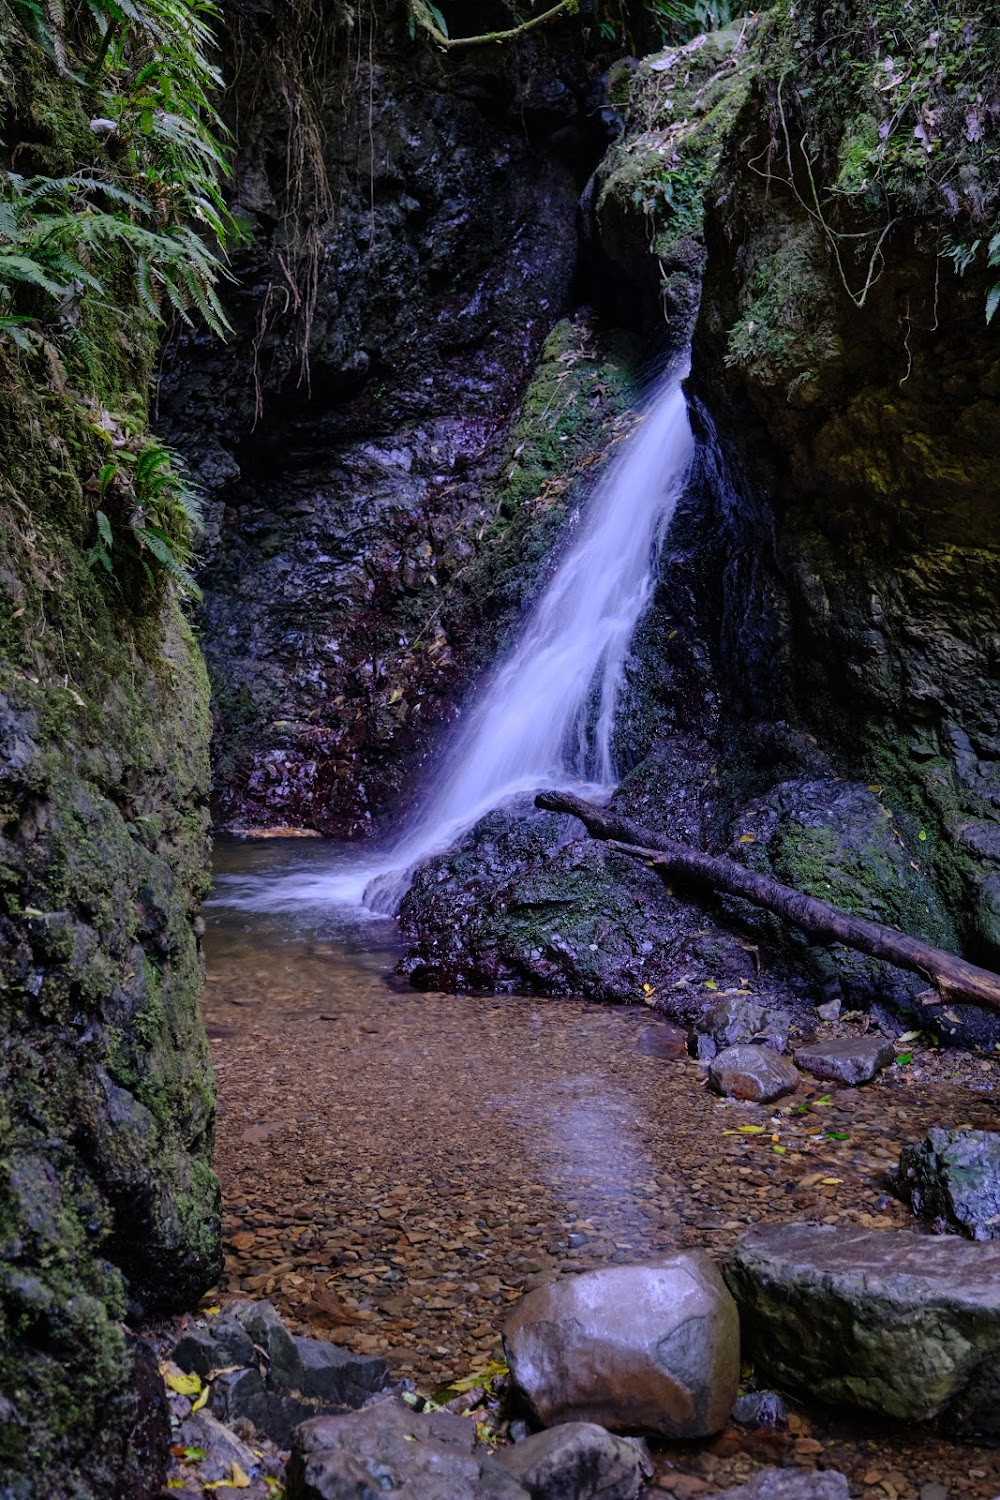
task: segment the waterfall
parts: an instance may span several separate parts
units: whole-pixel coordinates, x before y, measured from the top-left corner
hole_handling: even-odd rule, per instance
[[[694,447],[682,386],[685,370],[674,371],[651,393],[637,427],[594,488],[575,534],[510,650],[472,698],[412,821],[393,846],[320,876],[286,876],[238,904],[273,908],[308,903],[362,904],[381,913],[394,913],[419,862],[448,848],[487,812],[542,787],[573,788],[593,797],[607,796],[616,781],[612,744],[616,707],[631,638],[654,587],[660,547],[686,479]]]

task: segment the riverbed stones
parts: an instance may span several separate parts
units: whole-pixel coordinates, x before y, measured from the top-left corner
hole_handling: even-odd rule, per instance
[[[836,1039],[814,1043],[795,1049],[795,1064],[815,1077],[851,1087],[870,1081],[877,1073],[893,1063],[895,1055],[892,1043],[879,1036],[863,1036]]]
[[[636,1446],[593,1423],[566,1423],[533,1435],[513,1447],[497,1451],[497,1459],[534,1500],[635,1500],[641,1491],[644,1479],[642,1458]]]
[[[713,1058],[709,1065],[708,1082],[713,1091],[726,1096],[761,1103],[766,1103],[793,1092],[798,1085],[799,1073],[792,1062],[763,1045],[739,1045],[728,1047]]]
[[[790,1224],[757,1227],[741,1239],[724,1265],[725,1277],[740,1307],[745,1349],[765,1378],[823,1401],[856,1405],[911,1422],[941,1416],[953,1431],[1000,1436],[1000,1246],[972,1244],[956,1236],[930,1237],[907,1231],[885,1232],[836,1226]]]
[[[736,1394],[739,1371],[739,1325],[736,1307],[713,1261],[702,1251],[690,1251],[644,1266],[610,1267],[548,1283],[522,1298],[506,1321],[503,1334],[513,1384],[542,1425],[588,1420],[618,1431],[646,1430],[672,1438],[703,1436],[723,1428]]]
[[[849,1500],[850,1492],[847,1478],[839,1471],[806,1472],[770,1467],[760,1471],[745,1483],[717,1492],[715,1500]]]
[[[896,1183],[898,1193],[918,1217],[948,1225],[979,1241],[1000,1238],[1000,1134],[982,1130],[949,1130],[934,1127],[921,1143],[903,1146]]]
[[[222,1422],[246,1420],[274,1441],[286,1446],[296,1425],[324,1412],[358,1408],[385,1386],[389,1369],[384,1359],[352,1353],[324,1340],[291,1336],[271,1303],[240,1300],[229,1304],[220,1316],[184,1334],[175,1347],[173,1358],[182,1370],[196,1373],[204,1379],[217,1370],[211,1384],[211,1412]]]
[[[340,1416],[316,1418],[301,1425],[294,1433],[286,1480],[286,1500],[362,1500],[385,1491],[405,1496],[405,1500],[528,1500],[529,1492],[476,1442],[475,1423],[447,1412],[418,1414],[400,1400],[390,1399],[358,1412]]]
[[[696,1020],[688,1036],[688,1048],[692,1056],[704,1061],[711,1059],[724,1050],[740,1044],[761,1043],[781,1054],[787,1044],[791,1018],[786,1012],[763,1006],[742,998],[729,998],[712,1007]]]

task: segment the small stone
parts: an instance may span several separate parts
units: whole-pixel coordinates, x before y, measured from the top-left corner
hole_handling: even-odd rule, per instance
[[[717,1093],[754,1102],[766,1103],[793,1092],[797,1086],[799,1075],[794,1065],[765,1046],[743,1045],[728,1047],[717,1055],[709,1065],[708,1083]]]
[[[388,1366],[382,1358],[354,1354],[326,1341],[294,1336],[293,1341],[300,1363],[300,1371],[294,1387],[305,1396],[315,1397],[341,1407],[359,1407],[372,1395],[383,1389],[388,1379]]]
[[[849,1500],[850,1490],[846,1477],[837,1471],[830,1470],[822,1471],[797,1472],[779,1468],[768,1468],[760,1471],[745,1483],[716,1493],[715,1500]]]
[[[877,1072],[891,1065],[895,1056],[892,1044],[884,1038],[871,1036],[839,1039],[798,1048],[795,1053],[795,1061],[798,1067],[821,1079],[834,1081],[846,1086],[854,1086],[871,1080]]]
[[[203,1450],[207,1456],[201,1463],[200,1476],[207,1483],[230,1477],[234,1463],[238,1464],[248,1476],[253,1477],[258,1471],[260,1466],[252,1450],[231,1431],[208,1412],[200,1411],[187,1417],[178,1430],[178,1440],[183,1446]]]
[[[751,1001],[733,998],[722,1002],[712,1007],[697,1019],[688,1035],[688,1050],[700,1060],[710,1060],[723,1050],[738,1044],[760,1042],[780,1054],[786,1046],[791,1022],[790,1016],[782,1011],[763,1007]]]
[[[643,1055],[671,1060],[684,1056],[687,1048],[687,1034],[682,1028],[668,1024],[649,1025],[640,1033],[635,1049]]]
[[[773,1392],[766,1391],[745,1394],[739,1397],[732,1408],[732,1419],[742,1426],[760,1429],[773,1430],[787,1426],[788,1414],[786,1403],[781,1396]]]
[[[922,1485],[919,1492],[919,1500],[949,1500],[950,1492],[945,1486],[937,1482],[929,1482]]]
[[[842,1003],[840,999],[834,999],[818,1006],[816,1012],[820,1019],[827,1022],[836,1022],[840,1017],[842,1009]]]
[[[592,1419],[615,1430],[649,1430],[671,1437],[703,1436],[724,1428],[736,1392],[739,1370],[739,1328],[736,1310],[710,1257],[694,1250],[649,1265],[613,1267],[560,1279],[529,1293],[514,1307],[503,1332],[513,1382],[542,1425]]]
[[[497,1451],[497,1460],[535,1500],[636,1500],[643,1485],[643,1468],[638,1452],[626,1440],[614,1436],[595,1423],[566,1423],[530,1437],[513,1447]]]

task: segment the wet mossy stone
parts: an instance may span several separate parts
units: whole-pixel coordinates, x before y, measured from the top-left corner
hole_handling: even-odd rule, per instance
[[[866,1230],[845,1226],[785,1224],[756,1227],[740,1240],[724,1264],[724,1277],[739,1306],[745,1352],[763,1377],[800,1397],[857,1406],[912,1423],[939,1418],[948,1429],[965,1434],[1000,1436],[1000,1245],[975,1245],[960,1237]]]
[[[934,1127],[922,1142],[905,1146],[901,1149],[896,1184],[897,1195],[909,1203],[915,1216],[957,1230],[975,1240],[1000,1239],[1000,1133],[979,1130],[957,1131]]]

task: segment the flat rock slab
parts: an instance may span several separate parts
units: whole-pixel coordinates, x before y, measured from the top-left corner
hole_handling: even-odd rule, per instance
[[[727,1261],[723,1272],[741,1310],[745,1351],[764,1375],[807,1398],[861,1406],[912,1422],[941,1416],[954,1432],[1000,1435],[1000,1245],[975,1245],[956,1236],[930,1237],[906,1231],[884,1232],[835,1226],[792,1224],[757,1227],[742,1238]]]
[[[496,1459],[535,1500],[637,1500],[642,1488],[644,1476],[642,1458],[634,1445],[593,1423],[567,1423],[539,1433],[509,1448],[498,1450]]]
[[[849,1500],[850,1492],[848,1481],[843,1474],[832,1470],[820,1472],[798,1472],[777,1468],[766,1468],[745,1483],[717,1492],[714,1500]]]
[[[748,999],[732,998],[720,1002],[705,1012],[697,1019],[688,1035],[688,1047],[691,1054],[701,1060],[709,1060],[725,1049],[739,1044],[760,1043],[780,1054],[786,1047],[792,1018],[784,1011],[763,1007]]]
[[[736,1308],[713,1262],[705,1253],[693,1250],[646,1266],[608,1268],[558,1280],[533,1290],[515,1306],[503,1330],[512,1381],[543,1426],[572,1421],[595,1422],[615,1430],[656,1432],[672,1438],[704,1436],[724,1428],[736,1393],[739,1371],[739,1323]]]
[[[403,1402],[392,1399],[348,1415],[316,1418],[301,1425],[294,1433],[286,1480],[286,1500],[369,1500],[385,1491],[403,1500],[529,1500],[529,1492],[483,1449],[477,1447],[474,1421],[447,1413],[417,1414]]]
[[[792,1062],[763,1045],[740,1045],[728,1047],[710,1061],[708,1076],[709,1085],[716,1092],[726,1096],[755,1102],[766,1103],[795,1091],[800,1076]]]
[[[832,1040],[798,1048],[795,1052],[795,1065],[818,1078],[836,1082],[846,1086],[855,1086],[869,1081],[880,1071],[894,1063],[895,1053],[892,1044],[884,1038],[867,1036]]]
[[[896,1191],[918,1217],[948,1225],[980,1241],[1000,1238],[1000,1133],[980,1130],[952,1131],[936,1128],[930,1131],[922,1143],[904,1146],[900,1154]]]

